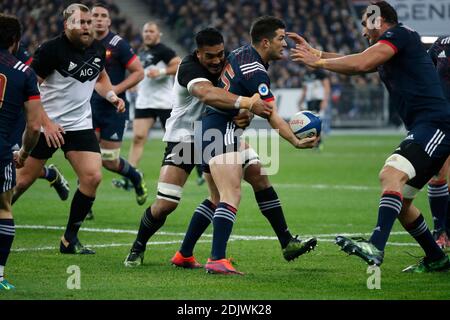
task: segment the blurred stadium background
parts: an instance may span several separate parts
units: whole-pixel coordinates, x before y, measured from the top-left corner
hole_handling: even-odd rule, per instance
[[[223,1],[189,0],[108,0],[102,1],[110,5],[112,14],[112,30],[128,40],[137,51],[142,43],[140,31],[144,23],[150,20],[160,21],[163,32],[162,41],[175,49],[182,57],[194,48],[193,37],[194,33],[207,26],[215,26],[223,32],[227,49],[231,50],[240,46],[249,41],[248,33],[252,20],[260,15],[269,14],[277,16],[285,20],[287,29],[305,35],[313,45],[327,51],[332,51],[346,54],[363,50],[367,42],[362,36],[359,22],[362,9],[370,2],[366,0],[278,0],[241,0]],[[400,127],[400,122],[394,111],[390,108],[386,93],[376,74],[358,77],[349,77],[330,74],[331,88],[330,105],[328,109],[326,123],[333,128],[373,128]],[[63,25],[61,12],[63,8],[74,1],[52,0],[1,0],[0,11],[17,15],[24,26],[23,43],[32,54],[39,44],[59,34]],[[400,20],[414,28],[423,36],[427,46],[438,36],[448,33],[445,27],[450,25],[450,0],[391,0],[399,12]],[[305,68],[290,61],[286,55],[286,59],[272,64],[270,71],[273,86],[276,90],[281,114],[287,118],[297,110],[304,76],[306,72]],[[90,5],[96,2],[80,0],[80,2]],[[129,94],[129,100],[133,101],[133,95]]]

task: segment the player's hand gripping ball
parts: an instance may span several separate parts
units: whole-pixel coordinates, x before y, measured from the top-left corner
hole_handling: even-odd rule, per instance
[[[295,114],[291,119],[289,123],[291,129],[297,137],[297,138],[301,139],[309,137],[319,136],[321,132],[322,122],[320,118],[315,114],[309,111],[302,111]]]

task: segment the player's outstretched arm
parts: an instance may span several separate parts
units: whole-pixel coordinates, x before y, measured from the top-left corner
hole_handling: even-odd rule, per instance
[[[276,106],[274,102],[270,102],[273,108],[272,113],[269,119],[269,123],[273,129],[278,130],[279,135],[290,143],[295,147],[300,149],[311,148],[315,146],[318,141],[318,137],[308,138],[302,139],[298,139],[292,131],[289,125],[285,120],[281,118],[277,111]]]
[[[156,78],[161,76],[170,75],[175,75],[178,69],[178,67],[181,62],[182,61],[180,57],[176,56],[170,60],[166,68],[159,68],[161,69],[156,68],[152,68],[147,72],[147,76],[151,78]]]
[[[107,100],[115,106],[118,112],[125,112],[125,102],[120,98],[116,94],[113,90],[113,86],[112,85],[109,77],[104,68],[99,76],[95,85],[95,90],[99,95]]]
[[[144,70],[141,63],[138,59],[134,59],[126,68],[129,73],[127,77],[121,82],[118,84],[113,86],[113,89],[117,96],[118,95],[133,87],[138,84],[138,83],[144,79]]]
[[[39,138],[42,119],[41,114],[43,112],[43,108],[40,100],[30,100],[24,103],[25,110],[26,124],[25,130],[22,137],[22,146],[19,151],[14,153],[14,159],[17,168],[23,167],[25,161],[37,143]]]
[[[287,32],[286,35],[295,42],[296,46],[300,48],[304,48],[309,51],[313,54],[320,58],[325,59],[336,58],[344,56],[342,55],[337,53],[325,52],[314,48],[302,37],[296,33],[292,32]]]
[[[338,73],[349,75],[368,73],[376,71],[377,67],[383,64],[392,58],[396,53],[392,47],[383,43],[377,43],[363,52],[332,59],[322,59],[308,50],[299,46],[294,49],[291,49],[291,57],[293,61],[299,62],[314,68],[321,68]]]
[[[267,118],[271,114],[272,106],[268,103],[260,99],[259,94],[256,94],[251,97],[238,96],[218,87],[214,87],[212,83],[208,81],[202,81],[194,84],[189,88],[190,93],[204,103],[217,108],[224,109],[246,109],[257,115]]]

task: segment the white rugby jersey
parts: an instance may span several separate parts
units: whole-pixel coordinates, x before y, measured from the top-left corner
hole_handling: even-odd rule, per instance
[[[175,82],[172,91],[172,110],[170,118],[166,121],[166,131],[162,141],[169,142],[194,142],[194,122],[200,120],[201,116],[207,106],[197,98],[191,95],[190,90],[192,85],[198,82],[209,81],[216,86],[218,77],[209,73],[207,69],[202,66],[194,53],[184,58],[179,67],[175,78]]]
[[[33,58],[32,67],[39,77],[43,78],[44,82],[40,85],[41,99],[45,110],[51,120],[60,125],[67,131],[75,131],[88,129],[92,129],[92,114],[90,100],[96,84],[99,74],[103,70],[105,62],[105,49],[98,40],[94,40],[91,46],[85,50],[75,47],[64,34],[42,44],[37,50]]]
[[[148,70],[155,68],[157,69],[166,68],[172,59],[176,57],[176,53],[171,49],[163,44],[160,43],[151,47],[147,47],[139,52],[138,56],[144,68],[145,73],[145,77],[138,85],[136,105],[135,104],[136,109],[171,109],[171,101],[170,96],[174,81],[174,77],[167,75],[158,77],[153,79],[147,76]]]

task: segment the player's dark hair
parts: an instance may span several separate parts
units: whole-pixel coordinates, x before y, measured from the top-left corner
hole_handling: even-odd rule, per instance
[[[252,43],[260,43],[264,39],[273,39],[276,35],[276,31],[279,29],[286,29],[285,23],[281,20],[275,17],[271,16],[263,16],[256,19],[252,24],[250,32]]]
[[[102,1],[96,1],[98,2],[93,2],[95,3],[91,6],[91,10],[96,7],[100,7],[106,9],[109,13],[110,9],[110,8],[108,4]]]
[[[393,24],[395,25],[399,23],[398,20],[398,15],[395,9],[388,2],[384,1],[375,1],[371,2],[371,5],[374,5],[380,8],[381,16],[385,21],[386,23]],[[369,13],[371,14],[368,13],[367,17],[369,17],[376,13],[374,12]]]
[[[0,48],[4,49],[8,49],[10,47],[16,42],[20,41],[22,29],[19,20],[14,16],[0,13]]]
[[[218,45],[224,43],[224,40],[222,34],[215,28],[208,27],[200,31],[196,34],[195,39],[197,46],[197,48],[201,48],[205,46],[211,46]]]

